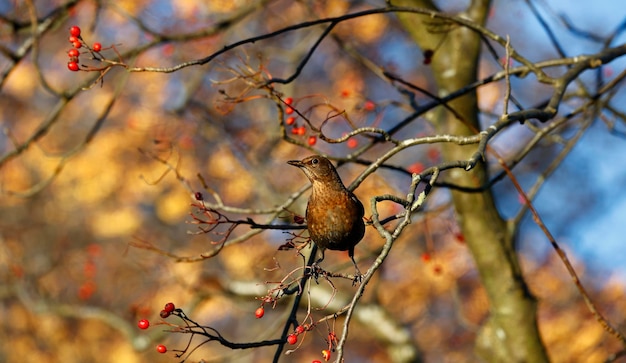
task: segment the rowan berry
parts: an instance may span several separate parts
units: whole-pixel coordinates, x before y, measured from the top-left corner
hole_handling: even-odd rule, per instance
[[[79,70],[79,66],[77,62],[75,61],[69,61],[67,65],[69,70],[74,72]]]
[[[288,117],[285,122],[288,125],[293,125],[295,122],[295,117]]]
[[[423,163],[419,162],[416,162],[414,163],[408,167],[408,171],[414,174],[418,174],[424,171],[425,169],[425,167]]]
[[[427,152],[428,159],[434,162],[438,161],[440,154],[438,149],[434,148],[429,148]]]
[[[102,46],[101,43],[97,42],[93,44],[92,49],[96,52],[100,52],[102,50]]]
[[[78,291],[78,295],[81,300],[86,300],[88,299],[95,293],[96,289],[96,284],[91,280],[87,280],[86,282],[81,285]]]
[[[347,146],[352,149],[357,147],[358,145],[358,141],[356,139],[352,138],[350,138],[347,142]]]
[[[164,307],[164,311],[166,311],[170,313],[174,311],[175,309],[175,305],[171,302],[167,302]]]
[[[455,239],[460,243],[464,243],[465,242],[465,238],[463,234],[459,232],[458,232],[454,234]]]
[[[331,352],[329,350],[325,349],[323,350],[322,351],[322,355],[324,359],[324,361],[329,361],[331,356]]]
[[[160,317],[164,319],[170,316],[171,314],[171,312],[165,310],[161,310],[160,313]]]
[[[440,265],[438,264],[433,267],[433,273],[436,275],[441,275],[443,271],[443,267]]]
[[[296,333],[298,334],[302,334],[305,330],[306,329],[302,326],[300,324],[297,328],[296,326]]]
[[[290,334],[287,338],[287,342],[292,345],[296,344],[298,339],[296,334]]]
[[[308,139],[308,143],[311,147],[312,146],[316,144],[316,140],[317,140],[316,136],[310,136]]]
[[[144,330],[148,328],[150,324],[148,320],[146,319],[140,319],[137,324],[139,328]]]
[[[74,48],[78,49],[82,47],[82,45],[80,41],[77,41],[73,42],[73,44]]]
[[[264,309],[261,305],[261,307],[257,308],[255,312],[255,315],[258,320],[264,316]]]
[[[156,347],[157,352],[161,353],[162,354],[167,352],[167,350],[166,346],[162,344],[158,344]]]
[[[287,97],[288,98],[285,98],[284,102],[286,103],[284,104],[291,105],[293,102],[293,98],[291,97]]]
[[[75,42],[80,40],[78,38],[74,36],[70,36],[68,39],[68,40],[70,43],[74,43]]]
[[[73,48],[68,51],[68,56],[72,58],[77,57],[81,54],[80,53],[77,49]]]
[[[70,30],[70,34],[75,37],[79,37],[81,33],[81,31],[80,27],[76,26],[71,26],[69,32]]]

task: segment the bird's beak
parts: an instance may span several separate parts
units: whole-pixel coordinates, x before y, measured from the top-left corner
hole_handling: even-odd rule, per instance
[[[289,164],[300,168],[303,167],[304,167],[304,165],[301,161],[297,160],[291,160],[286,162]]]

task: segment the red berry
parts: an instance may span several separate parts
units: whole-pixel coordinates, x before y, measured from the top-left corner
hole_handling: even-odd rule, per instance
[[[68,39],[68,40],[70,43],[74,43],[75,42],[80,40],[78,38],[74,36],[70,36]]]
[[[374,102],[369,100],[367,100],[364,104],[363,108],[365,109],[363,110],[370,112],[375,110],[376,106]]]
[[[311,147],[312,146],[316,144],[316,138],[317,140],[316,136],[310,136],[308,139],[308,143]]]
[[[296,327],[296,333],[298,334],[302,334],[305,330],[305,328],[304,327],[300,325],[301,326]]]
[[[285,113],[289,115],[294,113],[294,109],[291,107],[287,107],[285,111]]]
[[[322,355],[324,359],[324,361],[329,361],[331,356],[331,352],[330,351],[325,349],[326,350],[322,350]]]
[[[165,310],[161,310],[160,313],[160,317],[164,319],[170,316],[171,314],[170,312]]]
[[[94,43],[92,47],[94,51],[98,52],[101,51],[102,47],[101,43],[97,42],[95,43]]]
[[[290,105],[293,103],[293,98],[289,97],[288,97],[284,100],[285,104]]]
[[[322,362],[318,360],[314,360],[314,361],[311,362],[313,363],[320,363]]]
[[[95,293],[96,289],[96,284],[91,280],[87,281],[81,285],[78,291],[78,295],[81,300],[86,300],[88,299]]]
[[[77,57],[78,57],[80,53],[77,49],[73,48],[68,51],[68,56],[72,58]]]
[[[301,126],[296,129],[298,129],[297,132],[298,135],[301,136],[305,135],[306,131],[306,128],[303,126]]]
[[[433,273],[436,275],[441,275],[443,271],[443,267],[440,265],[438,264],[433,267]]]
[[[72,26],[69,31],[70,31],[70,34],[75,37],[79,37],[81,33],[81,29],[77,26]]]
[[[139,328],[144,330],[148,328],[150,324],[148,320],[146,319],[140,319],[137,324]]]
[[[262,307],[260,307],[256,309],[255,314],[256,318],[259,319],[263,317],[264,315],[264,308]]]
[[[96,275],[97,269],[95,262],[90,259],[86,261],[85,262],[83,266],[83,273],[85,277],[90,279],[92,278]]]
[[[165,303],[164,310],[171,313],[172,312],[175,310],[175,305],[171,302]]]
[[[293,125],[295,122],[295,117],[288,117],[285,122],[288,125]]]
[[[460,243],[464,243],[465,241],[464,235],[462,233],[458,232],[454,234],[455,239]]]
[[[82,47],[82,45],[80,41],[77,41],[73,42],[73,44],[74,48],[78,49]]]
[[[78,71],[79,69],[78,63],[75,61],[69,61],[67,65],[69,70],[72,71]]]
[[[415,163],[411,165],[408,167],[408,171],[415,174],[418,174],[425,170],[425,167],[423,163],[419,162],[415,162]]]
[[[292,345],[296,344],[298,339],[296,334],[290,334],[287,338],[287,342]]]
[[[102,247],[99,245],[94,243],[87,245],[87,253],[92,257],[96,257],[100,255],[102,251]]]
[[[158,344],[156,347],[157,352],[161,353],[162,354],[167,352],[167,350],[166,346],[162,344]]]
[[[434,162],[438,161],[439,157],[439,150],[435,148],[429,148],[427,152],[427,155],[430,161]]]
[[[347,146],[352,149],[357,147],[358,143],[357,139],[351,138],[347,141]]]

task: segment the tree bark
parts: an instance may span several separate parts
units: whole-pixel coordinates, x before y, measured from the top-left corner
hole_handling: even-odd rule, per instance
[[[548,356],[540,338],[536,320],[537,302],[528,290],[522,275],[514,247],[515,237],[497,210],[490,190],[478,193],[470,193],[452,190],[451,194],[461,230],[472,254],[490,302],[490,316],[481,328],[476,341],[476,353],[487,362],[548,362]],[[431,64],[440,96],[444,96],[476,81],[479,55],[481,48],[480,36],[469,29],[443,23],[437,25],[433,19],[413,14],[397,14],[401,22],[417,44],[424,50],[429,49],[435,51]],[[460,117],[441,107],[434,114],[435,125],[441,134],[472,135],[479,131],[477,95],[473,92],[448,104]],[[480,162],[475,168],[468,172],[456,169],[447,174],[448,182],[467,187],[480,187],[488,181],[487,168]],[[489,0],[474,0],[463,15],[480,24],[484,24],[490,5]],[[475,148],[448,144],[443,146],[443,155],[446,160],[469,160]],[[393,5],[421,7],[437,10],[430,1],[394,1]],[[425,26],[427,24],[447,30],[444,32],[428,32]]]

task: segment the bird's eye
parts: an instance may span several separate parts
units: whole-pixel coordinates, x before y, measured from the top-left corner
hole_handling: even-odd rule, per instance
[[[314,166],[315,165],[319,163],[319,160],[316,158],[315,158],[311,160],[311,162]]]

